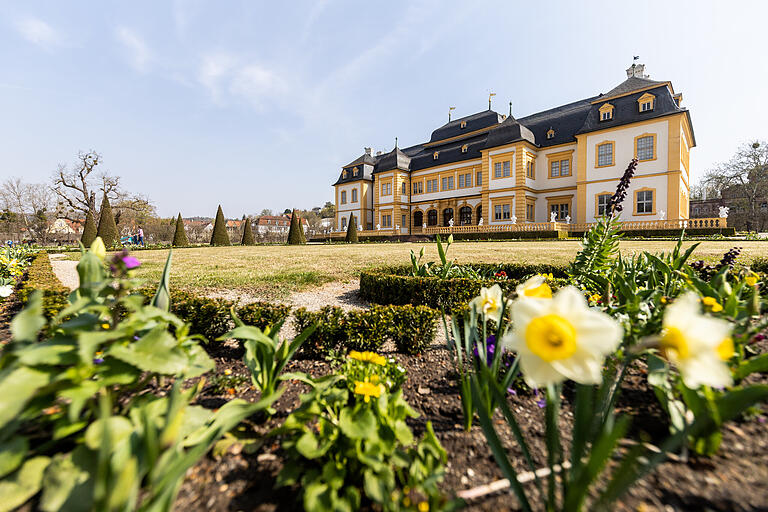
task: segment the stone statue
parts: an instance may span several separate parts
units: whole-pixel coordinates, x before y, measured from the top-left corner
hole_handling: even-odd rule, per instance
[[[663,221],[664,220],[666,219],[666,214],[665,210],[660,210],[659,213],[659,219]]]
[[[422,226],[423,229],[426,229],[427,228],[427,224],[425,223],[423,223]]]
[[[727,218],[729,214],[729,207],[724,206],[720,206],[719,209],[719,217],[722,218]]]
[[[379,224],[378,222],[376,226],[377,230],[380,230],[381,228],[380,222]]]
[[[395,225],[395,230],[398,231],[399,231],[400,227],[400,225],[398,224]]]
[[[448,223],[450,227],[453,227],[454,223],[454,220],[451,218]]]
[[[553,211],[550,216],[550,222],[555,223],[557,219],[557,213]]]
[[[566,223],[570,224],[571,219],[570,215],[567,215],[565,219]]]
[[[359,231],[363,231],[363,227],[361,224],[359,227]]]
[[[483,219],[481,216],[478,222],[478,225],[481,226],[483,225]]]
[[[517,220],[517,217],[514,215],[512,215],[511,218],[512,224],[516,224]]]

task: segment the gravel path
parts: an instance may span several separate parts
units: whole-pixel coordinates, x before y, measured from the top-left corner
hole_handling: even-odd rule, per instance
[[[60,254],[52,254],[48,256],[54,273],[58,278],[62,284],[72,290],[76,289],[79,284],[79,279],[76,268],[78,261],[71,261],[60,259],[66,256]]]

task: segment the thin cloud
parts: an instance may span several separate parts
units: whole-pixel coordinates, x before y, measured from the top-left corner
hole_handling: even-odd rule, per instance
[[[125,27],[118,27],[115,32],[116,38],[123,46],[127,52],[132,65],[138,72],[147,72],[152,58],[152,53],[145,41],[134,31]]]
[[[16,28],[20,35],[28,41],[34,44],[47,49],[57,45],[61,43],[61,38],[55,29],[54,29],[46,22],[38,18],[30,17],[17,21]]]
[[[227,96],[244,100],[251,104],[255,108],[260,109],[273,100],[285,88],[282,79],[272,70],[258,63],[244,61],[230,54],[224,53],[206,54],[202,59],[198,73],[198,80],[208,91],[215,102],[221,104],[226,102]]]

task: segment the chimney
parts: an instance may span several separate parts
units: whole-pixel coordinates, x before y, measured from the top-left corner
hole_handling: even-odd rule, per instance
[[[649,75],[644,74],[644,64],[633,64],[626,70],[627,78],[635,77],[640,78],[649,78]]]
[[[365,154],[369,156],[371,156],[372,150],[372,148],[368,147],[367,147],[363,149],[365,149]]]

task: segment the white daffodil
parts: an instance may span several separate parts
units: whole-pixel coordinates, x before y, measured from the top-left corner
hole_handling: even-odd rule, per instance
[[[486,317],[493,320],[498,324],[500,321],[503,314],[503,299],[502,290],[498,284],[489,288],[481,287],[480,295],[474,299],[470,304],[475,306],[478,313],[484,313]]]
[[[552,299],[552,290],[546,282],[546,277],[542,275],[535,275],[516,287],[516,292],[518,297],[536,298],[543,299]]]
[[[2,285],[4,286],[0,286],[0,297],[1,297],[5,298],[10,296],[13,292],[13,286],[11,285]]]
[[[701,302],[695,292],[688,292],[666,308],[663,319],[660,346],[666,357],[677,366],[687,387],[694,389],[702,385],[717,387],[726,387],[732,384],[732,375],[726,363],[734,354],[733,342],[731,338],[732,325],[727,321],[701,314]]]
[[[570,379],[583,384],[596,384],[602,380],[602,367],[605,356],[616,350],[623,336],[623,330],[619,323],[606,314],[589,307],[583,295],[576,288],[569,286],[558,291],[551,300],[537,300],[521,296],[511,306],[514,329],[502,338],[503,347],[517,353],[524,379],[531,387],[540,387]]]

